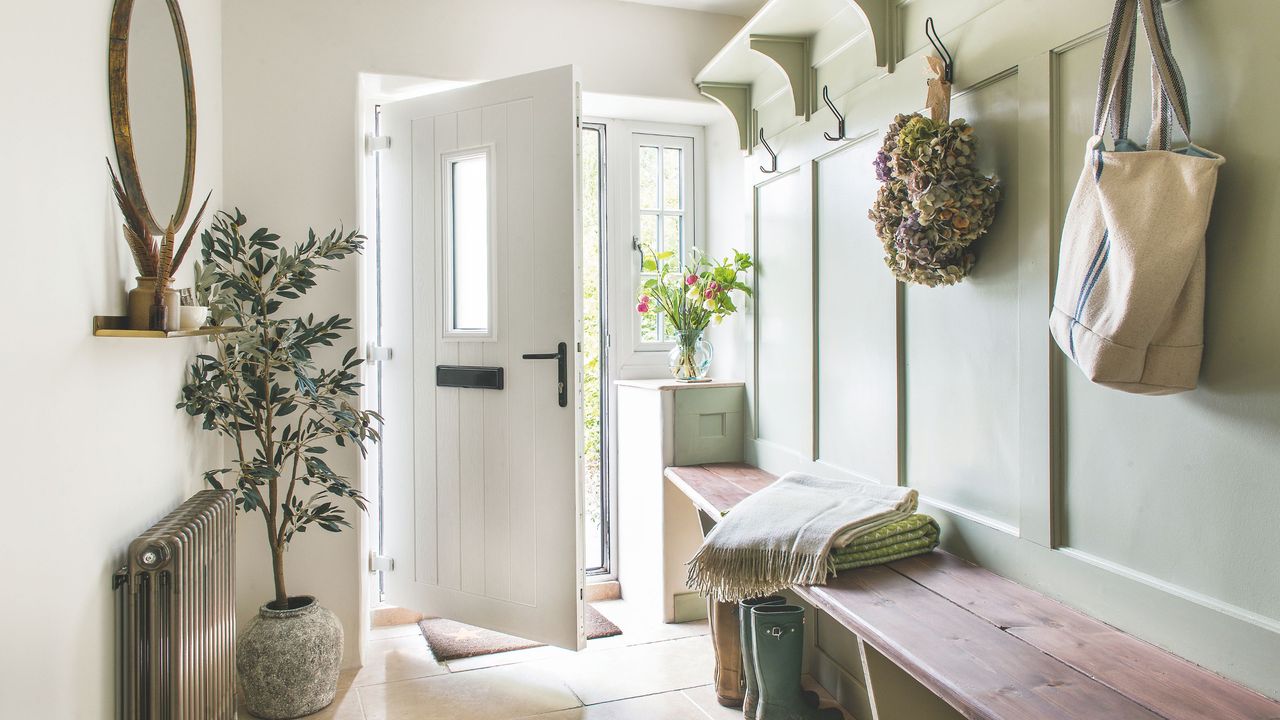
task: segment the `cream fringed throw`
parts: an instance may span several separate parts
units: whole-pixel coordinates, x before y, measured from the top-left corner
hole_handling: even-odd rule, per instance
[[[730,602],[772,593],[794,585],[822,585],[832,572],[830,556],[833,549],[843,547],[858,536],[909,517],[916,510],[918,499],[916,490],[861,481],[826,479],[800,473],[790,473],[740,503],[708,534],[700,550],[689,563],[688,586],[716,600]]]

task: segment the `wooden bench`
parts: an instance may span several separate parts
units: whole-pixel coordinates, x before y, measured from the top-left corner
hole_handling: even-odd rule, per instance
[[[1048,720],[1194,719],[1199,720],[1280,720],[1280,703],[1239,685],[1000,576],[939,550],[886,565],[840,573],[825,586],[796,587],[793,592],[843,625],[857,637],[867,691],[877,720],[918,720],[935,716],[921,710],[919,686],[901,680],[902,670],[965,718]],[[666,477],[692,500],[707,528],[740,501],[776,480],[775,476],[749,465],[735,463],[667,468]]]

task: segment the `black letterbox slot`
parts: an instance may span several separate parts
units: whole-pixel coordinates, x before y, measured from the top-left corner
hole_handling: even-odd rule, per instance
[[[504,368],[498,367],[459,366],[440,365],[437,369],[436,383],[440,387],[449,387],[502,390],[504,386]]]

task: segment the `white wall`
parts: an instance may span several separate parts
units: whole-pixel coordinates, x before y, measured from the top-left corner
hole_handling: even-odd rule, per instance
[[[542,2],[387,0],[378,3],[341,0],[227,0],[225,8],[224,69],[226,80],[226,202],[241,207],[254,224],[267,224],[288,238],[302,234],[310,223],[319,228],[358,224],[358,73],[365,72],[463,80],[492,79],[570,63],[579,67],[585,91],[689,99],[698,97],[690,81],[702,64],[741,26],[742,19],[605,0],[547,0]],[[348,635],[345,664],[356,665],[363,562],[358,534],[308,534],[290,551],[287,565],[291,593],[314,594],[343,619]],[[269,595],[269,566],[256,523],[241,535],[240,607],[245,618]],[[306,300],[308,311],[355,314],[359,303],[359,270],[353,262],[324,281]],[[347,452],[335,468],[356,474],[355,455]]]
[[[109,121],[106,70],[110,0],[79,0],[73,3],[29,3],[7,6],[0,27],[0,67],[6,68],[0,130],[4,145],[0,193],[4,256],[0,268],[5,327],[0,345],[0,375],[5,381],[6,410],[0,416],[6,510],[0,536],[6,559],[0,599],[0,717],[81,720],[114,717],[113,601],[108,582],[130,540],[200,487],[199,472],[215,462],[214,443],[176,405],[186,363],[201,341],[93,338],[90,319],[96,314],[124,314],[125,292],[134,274],[111,195],[103,157],[114,157]],[[220,15],[219,0],[183,0],[201,116],[195,190],[199,196],[222,185]]]
[[[743,165],[743,154],[738,145],[737,125],[727,112],[720,111],[720,119],[706,127],[705,134],[707,146],[707,205],[706,210],[708,234],[707,251],[715,258],[727,257],[733,250],[752,252],[751,209]],[[707,336],[714,349],[711,374],[718,379],[746,380],[751,341],[751,319],[746,311],[753,304],[748,300],[738,306],[742,310],[719,325],[709,328]]]

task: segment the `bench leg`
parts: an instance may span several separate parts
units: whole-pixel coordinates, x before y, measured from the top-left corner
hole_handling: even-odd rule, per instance
[[[858,643],[863,665],[865,683],[873,713],[873,720],[963,720],[962,715],[919,683],[907,673],[859,638]]]

